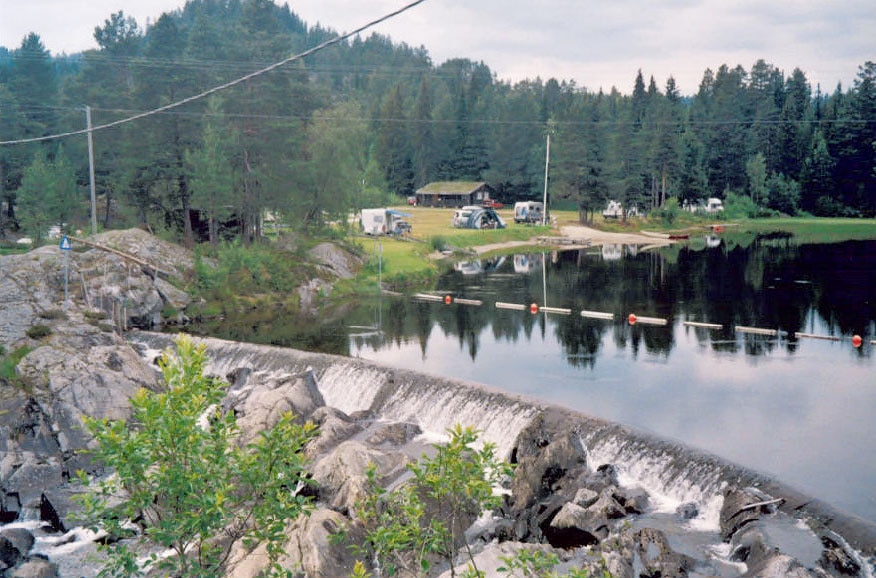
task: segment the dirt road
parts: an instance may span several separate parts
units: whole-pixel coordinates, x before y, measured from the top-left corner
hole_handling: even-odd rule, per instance
[[[476,253],[481,254],[518,247],[531,246],[535,244],[551,246],[559,246],[565,249],[570,249],[609,244],[643,245],[650,246],[664,246],[672,243],[670,239],[658,238],[637,233],[618,233],[603,231],[580,225],[562,225],[557,229],[557,234],[549,235],[544,235],[530,241],[516,241],[478,246],[473,248]]]

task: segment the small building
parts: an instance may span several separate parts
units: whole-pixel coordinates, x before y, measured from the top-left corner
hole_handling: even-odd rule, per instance
[[[456,181],[442,181],[429,184],[416,191],[416,202],[418,206],[433,207],[460,207],[474,205],[482,206],[491,199],[490,194],[493,190],[486,182]]]

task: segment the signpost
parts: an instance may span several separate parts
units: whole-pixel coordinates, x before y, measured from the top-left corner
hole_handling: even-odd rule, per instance
[[[72,248],[71,243],[68,237],[65,234],[61,239],[59,246],[64,255],[64,270],[65,274],[64,279],[64,310],[66,311],[68,307],[68,289],[69,267],[69,253]]]

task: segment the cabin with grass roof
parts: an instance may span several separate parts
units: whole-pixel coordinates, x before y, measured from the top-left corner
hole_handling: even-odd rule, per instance
[[[483,206],[491,200],[490,194],[492,189],[486,182],[456,181],[443,181],[441,182],[432,182],[416,191],[416,199],[417,205],[427,207],[458,207],[474,205]]]

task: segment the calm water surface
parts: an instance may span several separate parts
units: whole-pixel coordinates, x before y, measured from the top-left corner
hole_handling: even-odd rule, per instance
[[[871,340],[876,339],[876,242],[852,242],[829,245],[798,245],[792,239],[760,237],[733,242],[712,238],[654,252],[616,245],[582,251],[528,254],[460,264],[440,279],[432,294],[483,301],[481,306],[394,297],[368,303],[318,327],[284,319],[232,320],[229,325],[194,328],[215,336],[358,356],[405,368],[472,380],[545,400],[687,443],[767,474],[852,513],[876,521],[876,358]],[[627,323],[628,314],[666,319],[666,326]],[[734,330],[738,325],[778,330],[778,336],[753,335]],[[528,311],[531,303],[572,310],[570,315]],[[614,320],[587,319],[578,314],[583,310],[613,313]],[[720,324],[721,330],[685,327],[684,320]],[[496,308],[496,302],[526,305],[525,311]],[[840,338],[834,341],[797,336],[800,332]],[[853,334],[865,339],[860,349],[852,346]]]

